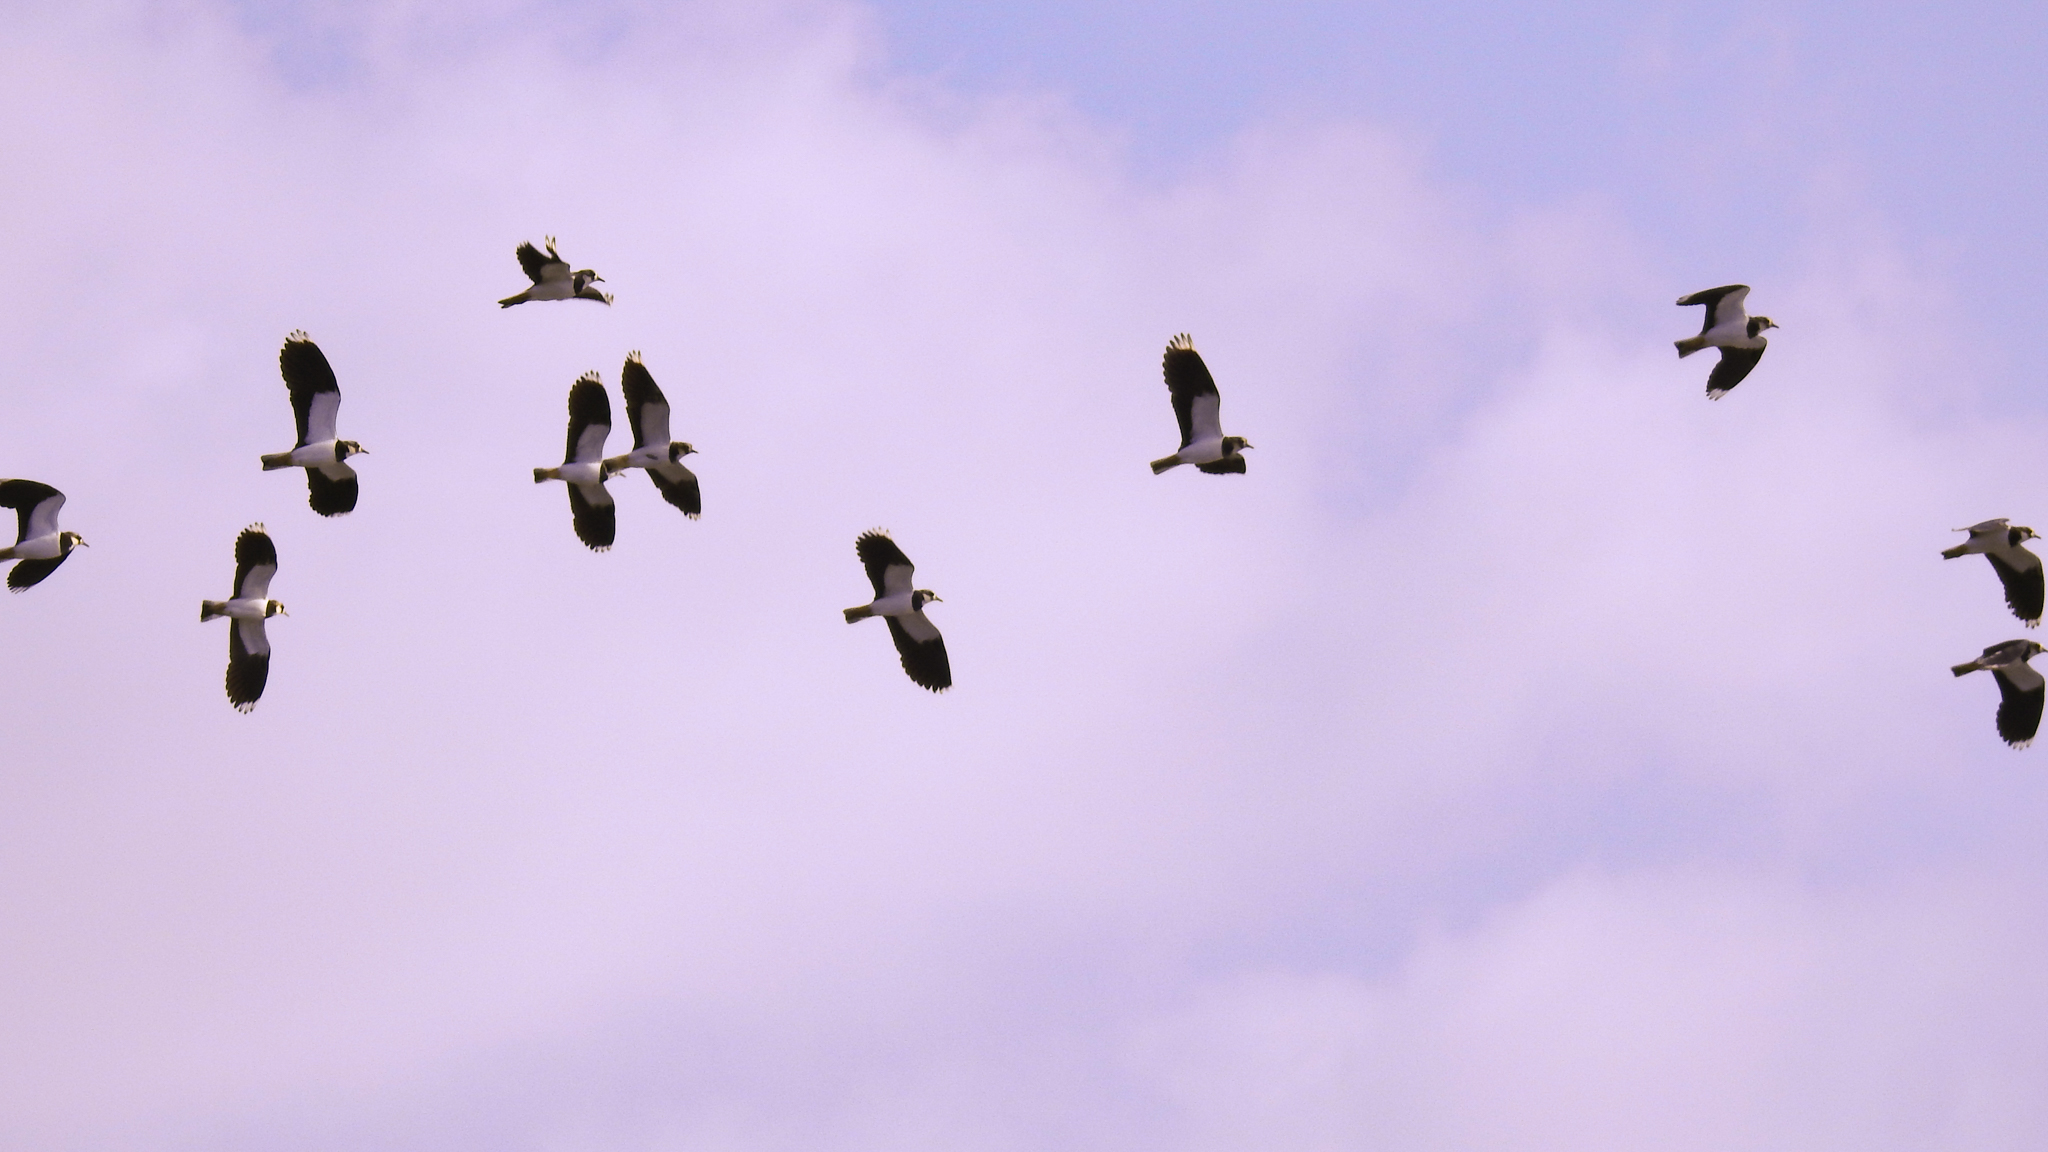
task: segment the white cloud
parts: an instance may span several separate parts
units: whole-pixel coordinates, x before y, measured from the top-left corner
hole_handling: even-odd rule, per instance
[[[2,1135],[27,1147],[1237,1147],[1280,1125],[1311,1147],[1456,1146],[1508,1130],[1617,1141],[1717,1108],[1758,1142],[1844,1141],[1868,1130],[1842,1106],[1971,1053],[1978,1094],[1931,1095],[1912,1123],[2015,1145],[2042,1119],[1982,1096],[2037,1066],[1997,1030],[2041,1017],[1997,914],[2031,898],[2040,789],[1991,733],[1992,687],[1944,668],[2015,629],[1982,567],[1938,562],[1948,526],[2026,508],[2030,428],[1920,397],[1950,360],[1890,309],[1919,290],[1912,267],[1817,245],[1808,281],[1756,293],[1787,326],[1751,384],[1708,406],[1699,365],[1663,350],[1687,327],[1650,247],[1590,201],[1489,225],[1388,134],[1347,124],[1252,132],[1204,177],[1162,191],[1124,177],[1106,137],[1053,105],[956,103],[873,76],[860,19],[844,12],[532,15],[538,31],[397,7],[337,20],[353,69],[309,84],[209,7],[151,23],[122,8],[45,12],[0,43],[24,80],[0,99],[14,257],[58,281],[0,318],[0,470],[57,482],[93,548],[8,610],[9,769],[0,777]],[[561,493],[525,478],[558,450],[567,383],[641,348],[701,451],[707,515],[689,524],[627,477],[617,550],[592,557],[572,540]],[[1814,958],[1950,930],[1995,950],[1967,1012],[1899,1015],[1913,1042],[1764,1108],[1733,1049],[1832,1054],[1864,1043],[1871,1006],[1950,986],[1966,950],[1933,948],[1784,1021],[1774,1007],[1815,983]],[[274,349],[303,325],[342,374],[345,429],[371,447],[358,514],[316,523],[295,480],[254,467],[290,430]],[[901,681],[882,631],[836,621],[863,593],[851,537],[875,523],[894,528],[942,605],[960,688],[934,700]],[[222,633],[193,623],[192,601],[225,587],[234,530],[266,520],[283,555],[272,688],[249,718],[220,699]],[[1255,453],[1244,482],[1144,472],[1173,436],[1155,358],[1177,330],[1196,334]],[[617,308],[491,306],[517,285],[511,245],[547,232],[608,278]],[[1508,1009],[1529,985],[1601,1010],[1561,1072],[1523,1074],[1557,1017]],[[1415,1047],[1355,1076],[1328,1066],[1383,1035]],[[1644,1096],[1616,1103],[1574,1070],[1628,1067]],[[1382,1136],[1370,1117],[1408,1078],[1430,1089]],[[1717,1038],[1696,1084],[1672,1039],[1697,1026]],[[1928,876],[1991,893],[1951,921]],[[1431,1101],[1504,1100],[1493,1128]],[[1718,949],[1670,906],[1733,925]]]

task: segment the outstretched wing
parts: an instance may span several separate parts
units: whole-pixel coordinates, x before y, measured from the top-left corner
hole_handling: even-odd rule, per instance
[[[1246,472],[1246,459],[1241,455],[1233,455],[1218,461],[1197,465],[1200,471],[1209,474],[1242,474]]]
[[[56,570],[68,557],[68,553],[50,559],[24,560],[14,565],[8,576],[6,583],[10,592],[19,593],[39,583]]]
[[[566,262],[556,254],[553,240],[549,237],[547,251],[544,255],[529,242],[522,242],[515,252],[523,271],[536,286],[546,280],[566,280],[571,273]]]
[[[627,407],[636,449],[652,445],[666,446],[671,442],[670,425],[670,408],[663,394],[642,362],[638,352],[633,352],[627,359],[622,370],[622,393]]]
[[[15,509],[18,515],[17,543],[33,538],[52,534],[57,531],[58,513],[65,500],[64,495],[49,485],[27,479],[9,479],[0,482],[0,506]]]
[[[1706,309],[1701,335],[1713,329],[1725,315],[1723,311],[1724,303],[1738,309],[1742,308],[1750,286],[1737,284],[1710,289],[1684,296],[1676,301],[1677,306],[1705,305]]]
[[[856,542],[857,553],[869,576],[876,598],[909,593],[913,590],[914,566],[896,544],[884,531],[874,530],[861,535]]]
[[[2001,703],[1997,716],[1997,726],[2000,736],[2013,748],[2024,748],[2035,738],[2043,713],[2044,695],[2048,695],[2048,681],[2024,662],[1993,669],[2001,690]]]
[[[941,692],[952,685],[949,662],[943,640],[938,630],[920,611],[901,617],[885,617],[906,674],[916,683],[934,692]]]
[[[579,539],[595,552],[609,549],[614,544],[616,521],[614,504],[603,484],[571,484],[567,485],[574,529]]]
[[[234,619],[230,631],[230,657],[226,677],[227,696],[238,712],[246,713],[253,709],[265,689],[270,658],[264,619]]]
[[[309,490],[309,506],[323,516],[331,517],[351,512],[356,508],[359,492],[358,475],[346,464],[338,461],[305,468]]]
[[[1220,397],[1212,376],[1187,334],[1179,334],[1170,341],[1163,358],[1163,371],[1181,433],[1181,447],[1185,448],[1197,440],[1212,439],[1220,436]]]
[[[569,418],[564,463],[599,463],[602,459],[603,447],[609,433],[612,420],[608,395],[594,370],[584,375],[572,386],[568,402]]]
[[[335,375],[323,353],[304,331],[293,331],[284,344],[279,357],[280,370],[289,391],[296,418],[299,446],[335,439],[336,419],[340,397]]]
[[[698,479],[689,468],[673,463],[665,463],[645,469],[650,479],[667,502],[681,510],[688,517],[694,519],[701,514],[701,499]]]
[[[1989,551],[1985,554],[2000,579],[2008,606],[2016,617],[2031,627],[2038,625],[2044,608],[2044,572],[2040,558],[2026,549],[2014,547],[2008,552],[2024,558],[2019,566],[2009,563],[1997,553]]]
[[[234,585],[236,599],[269,599],[268,587],[277,567],[277,556],[273,542],[260,522],[244,529],[238,537],[235,550],[237,567]]]
[[[1707,397],[1716,401],[1742,381],[1758,363],[1765,350],[1764,348],[1746,349],[1723,347],[1720,351],[1720,359],[1711,373],[1707,385]]]

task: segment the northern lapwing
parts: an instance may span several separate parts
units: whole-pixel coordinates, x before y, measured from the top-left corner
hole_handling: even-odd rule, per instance
[[[1952,667],[1952,673],[1959,677],[1978,670],[1992,671],[2001,690],[2001,704],[1997,714],[1997,729],[2000,736],[2014,749],[2026,748],[2035,737],[2043,714],[2044,690],[2048,683],[2039,672],[2030,667],[2028,660],[2043,651],[2042,645],[2030,640],[2014,639],[1989,647],[1977,659]]]
[[[873,616],[885,617],[905,672],[913,682],[936,693],[952,686],[949,661],[941,634],[922,611],[926,604],[941,601],[931,590],[913,589],[913,564],[884,530],[869,530],[857,538],[856,551],[873,585],[874,599],[868,604],[843,610],[848,624]]]
[[[691,470],[680,463],[681,458],[696,451],[690,443],[670,440],[670,405],[644,365],[638,350],[629,354],[622,369],[622,390],[634,439],[632,452],[603,461],[607,477],[632,468],[644,469],[666,501],[694,520],[702,513],[698,479]]]
[[[1164,375],[1181,435],[1181,448],[1174,454],[1149,463],[1155,475],[1182,464],[1193,464],[1202,472],[1213,474],[1244,473],[1247,465],[1241,451],[1252,447],[1243,437],[1223,436],[1220,426],[1220,397],[1214,380],[1201,357],[1194,349],[1190,335],[1183,333],[1170,340],[1163,358]]]
[[[2030,527],[2010,526],[2006,518],[1984,521],[1963,530],[1971,534],[1966,542],[1941,552],[1945,560],[1972,554],[1982,554],[1987,558],[2002,583],[2006,601],[2013,614],[2030,628],[2038,625],[2044,609],[2044,575],[2042,561],[2037,555],[2021,546],[2025,540],[2040,538]]]
[[[14,545],[0,548],[0,561],[17,560],[5,581],[10,592],[19,593],[47,578],[79,546],[87,544],[77,532],[58,530],[58,514],[66,499],[63,493],[46,484],[26,479],[0,479],[0,507],[16,509],[18,517],[17,540]]]
[[[268,617],[287,613],[282,603],[269,598],[269,585],[278,565],[275,547],[261,522],[245,528],[237,538],[235,549],[236,569],[233,598],[225,601],[202,600],[201,622],[220,616],[231,619],[229,659],[225,682],[228,699],[238,712],[251,712],[264,691],[271,656],[264,623]]]
[[[1708,347],[1721,348],[1720,360],[1710,374],[1706,393],[1709,400],[1717,400],[1742,381],[1758,363],[1768,343],[1762,332],[1778,326],[1768,317],[1747,315],[1743,306],[1750,289],[1748,285],[1728,285],[1683,296],[1676,301],[1677,306],[1704,305],[1706,310],[1701,334],[1674,342],[1681,359]]]
[[[574,529],[579,539],[595,552],[609,549],[615,541],[615,505],[605,488],[606,466],[602,451],[611,427],[611,406],[599,374],[594,370],[583,375],[572,385],[568,400],[569,419],[564,463],[558,467],[532,469],[535,484],[559,479],[567,483]]]
[[[354,511],[358,498],[358,477],[345,460],[366,450],[356,441],[336,439],[336,421],[340,397],[335,375],[320,348],[302,330],[290,333],[279,354],[279,365],[295,412],[298,440],[290,452],[260,456],[264,471],[296,467],[305,468],[311,508],[326,518]]]
[[[503,308],[530,301],[586,299],[609,305],[614,301],[612,296],[595,288],[592,284],[603,281],[592,269],[571,271],[569,264],[557,254],[554,237],[545,237],[546,253],[541,252],[528,242],[522,242],[515,251],[522,269],[532,282],[532,286],[518,294],[498,301]]]

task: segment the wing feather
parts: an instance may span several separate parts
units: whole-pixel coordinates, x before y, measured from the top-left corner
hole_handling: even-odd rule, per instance
[[[238,711],[246,713],[253,709],[265,689],[270,658],[270,650],[263,619],[235,619],[230,630],[230,655],[225,684],[228,698]]]
[[[602,460],[603,446],[611,427],[611,409],[607,393],[596,373],[592,372],[579,379],[572,387],[568,401],[569,415],[565,463],[596,463]]]
[[[343,462],[333,462],[305,468],[309,490],[309,506],[322,516],[331,517],[350,513],[356,508],[359,494],[359,481],[353,469]]]
[[[1716,400],[1739,384],[1757,364],[1764,352],[1765,348],[1747,349],[1723,347],[1720,351],[1720,359],[1711,373],[1707,385],[1707,397]]]
[[[666,501],[694,520],[701,515],[701,497],[698,479],[690,469],[679,464],[661,464],[644,470]]]
[[[234,585],[236,599],[268,599],[268,587],[277,567],[277,556],[274,544],[261,524],[255,524],[243,530],[237,538],[235,552],[237,567]]]
[[[2044,697],[2048,697],[2048,682],[2023,662],[2007,667],[1993,669],[2001,689],[2001,704],[1997,714],[1997,728],[2000,735],[2008,744],[2016,748],[2023,748],[2032,741],[2037,733],[2043,713]]]
[[[1190,338],[1182,334],[1169,343],[1163,359],[1163,370],[1180,430],[1182,449],[1204,436],[1220,435],[1220,397],[1214,381],[1202,358],[1193,348]],[[1198,407],[1197,400],[1207,398],[1210,403]]]
[[[938,631],[921,612],[902,617],[885,617],[905,672],[917,684],[934,692],[940,692],[952,686],[950,666],[943,640]]]
[[[8,575],[6,583],[10,592],[19,593],[39,583],[50,575],[69,557],[65,554],[50,559],[24,560],[14,565]]]
[[[2011,552],[2025,558],[2017,568],[1993,551],[1985,554],[2000,579],[2008,606],[2016,617],[2030,626],[2038,625],[2044,605],[2044,572],[2040,558],[2024,548],[2011,548]]]
[[[56,532],[59,512],[65,500],[64,495],[49,485],[27,479],[9,479],[0,482],[0,506],[15,509],[18,515],[17,543]]]
[[[295,412],[299,446],[334,439],[339,397],[338,384],[330,365],[320,348],[301,331],[295,331],[288,337],[279,354],[280,370],[288,389]]]
[[[654,445],[667,446],[671,441],[669,404],[636,352],[629,356],[622,370],[622,393],[627,407],[636,449]]]
[[[602,484],[571,484],[567,485],[574,529],[579,539],[595,552],[609,549],[615,541],[616,520],[614,503]]]
[[[883,531],[875,530],[862,534],[856,541],[857,552],[871,581],[876,598],[912,592],[914,567],[896,543]]]

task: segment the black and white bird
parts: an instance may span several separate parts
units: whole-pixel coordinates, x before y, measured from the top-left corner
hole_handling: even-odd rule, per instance
[[[279,354],[279,364],[295,412],[298,440],[290,452],[260,456],[264,471],[296,467],[305,468],[311,509],[329,518],[355,510],[359,491],[357,474],[345,461],[350,457],[367,451],[356,441],[336,439],[336,423],[340,396],[336,378],[324,354],[303,330],[290,333]]]
[[[2001,690],[2001,704],[1997,714],[1997,729],[2001,737],[2014,749],[2026,748],[2035,737],[2043,714],[2044,688],[2048,688],[2048,681],[2028,664],[2028,659],[2043,652],[2043,645],[2030,640],[2014,639],[1989,647],[1975,660],[1952,667],[1952,673],[1959,677],[1978,670],[1992,671]]]
[[[18,517],[17,540],[14,545],[0,548],[0,561],[17,560],[5,581],[10,592],[18,593],[44,580],[79,546],[87,544],[77,532],[58,530],[58,514],[66,499],[63,493],[46,484],[26,479],[0,479],[0,507],[16,509]]]
[[[271,655],[264,622],[271,616],[286,614],[284,604],[269,598],[269,585],[278,565],[275,547],[261,522],[245,528],[237,538],[235,550],[236,568],[233,597],[225,601],[202,600],[201,622],[223,616],[231,620],[228,670],[226,674],[226,695],[237,711],[247,713],[254,708],[266,685]]]
[[[2030,527],[2010,526],[2006,518],[1984,521],[1963,530],[1971,534],[1966,542],[1941,552],[1945,560],[1972,554],[1982,554],[1987,558],[2003,585],[2006,601],[2015,616],[2029,627],[2038,626],[2044,609],[2044,577],[2042,561],[2037,555],[2021,546],[2025,540],[2040,538]]]
[[[1768,317],[1747,315],[1743,306],[1750,289],[1748,285],[1728,285],[1683,296],[1676,301],[1677,306],[1704,305],[1706,310],[1703,326],[1699,335],[1674,342],[1681,359],[1708,347],[1721,348],[1720,360],[1710,374],[1706,393],[1709,400],[1717,400],[1742,381],[1758,363],[1768,343],[1762,332],[1778,326]]]
[[[1170,340],[1163,358],[1163,370],[1181,435],[1181,447],[1175,454],[1150,462],[1155,475],[1182,464],[1193,464],[1202,472],[1213,474],[1245,473],[1247,464],[1240,452],[1252,447],[1243,437],[1223,436],[1220,426],[1220,398],[1215,382],[1188,334],[1182,333]]]
[[[701,514],[701,498],[697,476],[680,462],[683,457],[696,451],[690,443],[670,440],[670,405],[644,365],[638,350],[629,354],[622,369],[622,390],[634,439],[633,451],[604,461],[606,477],[634,468],[644,469],[666,501],[694,520]]]
[[[869,604],[843,610],[848,624],[873,616],[885,617],[905,672],[913,682],[936,693],[952,686],[949,661],[941,634],[923,612],[924,605],[941,601],[931,590],[913,589],[914,566],[885,531],[877,529],[862,534],[856,541],[856,550],[873,586],[874,598]]]
[[[567,483],[574,528],[579,539],[595,552],[611,548],[615,539],[615,505],[605,488],[606,470],[603,449],[611,427],[611,406],[598,371],[584,373],[572,386],[568,400],[569,419],[564,463],[558,467],[533,469],[535,484],[559,479]]]
[[[522,242],[515,251],[522,269],[532,282],[532,286],[518,294],[498,301],[503,308],[530,301],[585,299],[609,305],[614,301],[612,296],[592,286],[603,279],[590,269],[571,271],[569,264],[557,254],[554,237],[545,237],[546,249],[545,255],[528,242]]]

